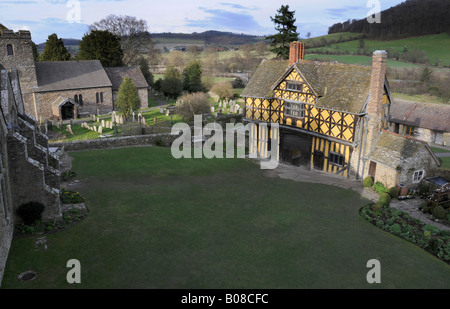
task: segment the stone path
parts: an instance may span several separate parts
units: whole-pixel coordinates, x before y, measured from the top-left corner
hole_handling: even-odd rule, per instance
[[[288,179],[301,182],[318,183],[336,186],[347,189],[351,189],[357,192],[369,200],[377,203],[379,195],[375,192],[367,188],[364,188],[361,182],[337,176],[309,170],[305,167],[298,167],[280,163],[276,169],[272,170],[267,170],[264,172],[266,177],[279,177],[283,179]],[[409,199],[407,200],[393,200],[390,206],[405,212],[409,214],[412,217],[418,219],[427,224],[435,226],[442,230],[450,230],[449,226],[443,224],[430,219],[431,215],[422,213],[417,207],[424,201],[420,199]]]

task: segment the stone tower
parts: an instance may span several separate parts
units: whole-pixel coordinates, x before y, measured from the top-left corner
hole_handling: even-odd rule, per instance
[[[34,104],[33,103],[33,90],[37,85],[37,78],[32,46],[31,33],[28,31],[21,30],[16,33],[11,30],[4,29],[0,31],[0,69],[5,69],[9,71],[13,70],[17,70],[25,111],[33,115]]]

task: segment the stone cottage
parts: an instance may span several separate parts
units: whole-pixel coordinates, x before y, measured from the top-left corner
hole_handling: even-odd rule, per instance
[[[395,133],[383,130],[377,139],[371,151],[368,155],[369,165],[369,170],[368,174],[373,177],[375,182],[379,181],[387,187],[393,187],[400,185],[409,189],[414,189],[418,187],[422,180],[435,174],[440,165],[440,161],[435,155],[426,142],[411,138],[406,138]]]

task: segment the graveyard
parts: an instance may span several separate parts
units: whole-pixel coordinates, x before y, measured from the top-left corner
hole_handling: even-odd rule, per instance
[[[88,212],[87,218],[63,231],[41,235],[45,239],[46,247],[35,248],[36,237],[20,237],[14,240],[2,284],[2,288],[169,288],[173,289],[222,288],[253,289],[343,288],[446,288],[450,274],[448,265],[416,246],[380,229],[366,221],[359,214],[359,209],[370,202],[354,191],[331,186],[268,177],[255,161],[247,159],[173,159],[169,147],[145,147],[70,152],[76,182],[67,185],[67,189],[79,192],[83,196]],[[381,284],[371,285],[366,281],[367,261],[374,258],[378,259],[382,266]],[[70,284],[66,279],[67,261],[77,259],[81,265],[81,284]],[[31,281],[18,281],[16,275],[33,269],[37,276]]]

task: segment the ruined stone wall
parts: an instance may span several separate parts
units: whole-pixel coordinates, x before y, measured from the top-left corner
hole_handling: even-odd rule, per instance
[[[61,91],[45,92],[35,92],[36,108],[35,117],[42,120],[55,119],[56,115],[53,114],[52,109],[52,103],[60,97],[74,99],[75,95],[82,95],[83,100],[83,104],[78,107],[78,113],[95,114],[106,114],[112,112],[113,105],[112,88],[110,87],[105,87],[101,88],[97,88]],[[103,103],[96,103],[96,94],[102,92],[103,92]]]

